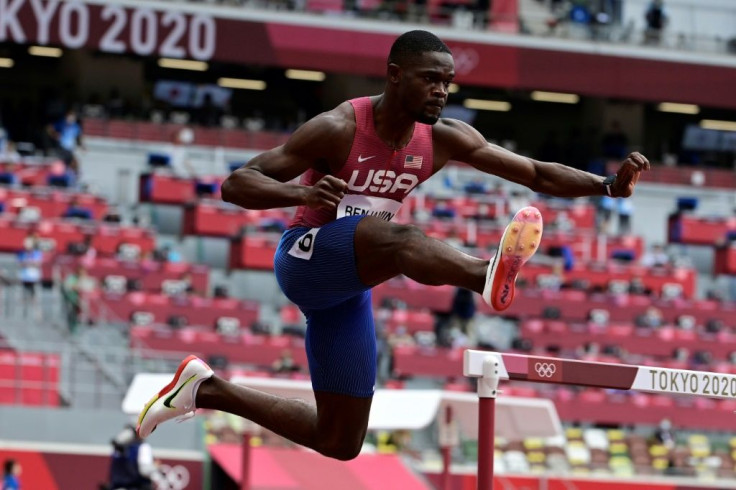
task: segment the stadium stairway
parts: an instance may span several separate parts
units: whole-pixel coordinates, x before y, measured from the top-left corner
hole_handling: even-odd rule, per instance
[[[165,372],[174,370],[181,356],[173,352],[170,361],[159,355],[147,355],[144,348],[131,349],[127,333],[127,325],[110,318],[92,325],[81,325],[76,334],[72,335],[66,326],[66,317],[60,291],[56,289],[40,291],[39,308],[35,311],[27,310],[22,306],[20,286],[5,286],[0,293],[0,334],[6,351],[57,356],[59,373],[58,380],[59,404],[79,408],[103,408],[118,409],[133,375],[139,371],[150,371]],[[3,379],[5,383],[21,382],[21,379]]]

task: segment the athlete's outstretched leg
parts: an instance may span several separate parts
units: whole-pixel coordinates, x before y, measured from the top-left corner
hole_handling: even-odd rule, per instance
[[[203,361],[194,356],[189,356],[181,364],[171,383],[165,387],[145,406],[138,419],[137,433],[142,437],[148,437],[159,424],[175,418],[185,418],[197,408],[216,409],[246,418],[292,441],[315,450],[327,456],[343,460],[353,459],[359,453],[366,431],[372,397],[357,397],[336,393],[315,391],[316,406],[297,399],[288,399],[231,383],[215,375]]]
[[[423,284],[434,285],[448,284],[475,291],[483,296],[484,300],[496,310],[506,310],[513,300],[515,279],[521,267],[538,249],[542,232],[542,219],[538,209],[527,207],[519,211],[505,230],[495,256],[490,262],[470,256],[438,240],[428,237],[417,227],[393,224],[373,217],[366,217],[358,225],[355,236],[355,252],[359,276],[366,285],[373,286],[401,273]]]
[[[372,398],[361,398],[335,393],[315,391],[316,406],[301,400],[285,398],[237,385],[213,376],[210,382],[203,383],[197,393],[195,405],[199,408],[208,408],[223,411],[246,418],[296,443],[315,450],[326,456],[342,460],[352,459],[359,454],[366,432]]]
[[[171,383],[165,387],[146,406],[139,417],[138,433],[145,438],[161,423],[190,413],[196,408],[216,409],[244,417],[295,442],[315,450],[327,456],[343,460],[354,458],[360,451],[366,432],[376,376],[376,344],[370,292],[358,277],[353,249],[355,229],[361,218],[356,216],[335,221],[319,229],[295,229],[286,232],[276,255],[275,268],[279,282],[286,295],[303,309],[307,320],[306,347],[316,406],[294,399],[288,399],[233,384],[215,376],[203,361],[191,356],[183,362]]]

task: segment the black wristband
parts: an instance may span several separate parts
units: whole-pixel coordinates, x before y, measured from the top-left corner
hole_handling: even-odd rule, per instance
[[[607,176],[602,183],[604,187],[606,194],[610,197],[612,197],[612,193],[611,190],[612,186],[614,183],[616,178],[616,174],[615,174]]]

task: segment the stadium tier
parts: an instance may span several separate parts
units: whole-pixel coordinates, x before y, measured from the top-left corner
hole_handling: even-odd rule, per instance
[[[130,442],[144,449],[128,461],[150,489],[486,490],[494,488],[633,490],[736,488],[736,245],[734,198],[736,7],[721,0],[432,1],[259,1],[0,1],[0,430],[3,489],[132,488],[112,479]],[[317,308],[298,307],[273,268],[284,232],[300,224],[317,231],[334,217],[302,193],[325,175],[344,177],[327,196],[367,199],[341,213],[389,214],[407,235],[432,239],[505,270],[507,257],[526,258],[519,250],[497,248],[517,231],[508,221],[525,206],[535,206],[545,227],[531,259],[499,280],[516,286],[509,308],[496,312],[476,293],[463,264],[478,262],[434,242],[426,250],[402,248],[389,258],[380,247],[348,255],[354,262],[331,262],[334,293],[370,253],[430,285],[400,275],[377,282],[354,276],[354,284],[378,282],[360,307],[372,308],[376,343],[374,396],[369,414],[364,394],[338,410],[326,395],[316,411],[288,412],[295,397],[312,404],[324,370],[313,358],[338,337],[359,322],[343,319],[330,337],[313,336]],[[195,398],[199,383],[179,384],[179,363],[190,355],[199,356],[220,379],[240,382],[228,401],[231,410],[264,423],[202,408],[188,424],[163,423],[144,442],[133,429],[143,402],[130,409],[130,399],[158,397],[142,411],[145,418],[214,402]],[[425,74],[403,61],[415,47],[391,50],[397,36],[418,28],[442,39],[422,57],[436,61]],[[454,278],[461,288],[405,267],[408,252],[432,252],[437,246],[459,270],[425,269]],[[283,257],[315,266],[312,242],[298,240]],[[501,356],[483,372],[463,364],[467,352]],[[304,415],[319,420],[319,438],[293,430]],[[372,333],[364,349],[345,355],[340,374],[372,350]],[[320,147],[304,153],[325,123],[336,123]],[[366,429],[357,446],[351,436],[365,408]],[[408,122],[400,133],[385,124],[395,114]],[[249,397],[273,401],[266,410],[252,410]],[[488,379],[493,368],[504,374],[498,391]],[[247,391],[256,385],[288,402]],[[300,278],[300,292],[313,292],[311,278]],[[279,202],[269,188],[290,189]],[[141,389],[142,378],[167,380]],[[311,204],[305,214],[295,214],[299,203]],[[427,104],[412,95],[421,85]],[[348,417],[342,433],[329,431]],[[484,400],[497,396],[496,412]],[[376,210],[372,199],[389,196]]]

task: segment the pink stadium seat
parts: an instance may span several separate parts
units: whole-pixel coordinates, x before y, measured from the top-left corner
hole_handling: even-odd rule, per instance
[[[343,0],[306,0],[306,10],[314,12],[341,12],[343,9]]]
[[[503,389],[503,390],[506,395],[511,396],[531,398],[539,397],[539,393],[534,388],[525,386],[514,386],[510,385]]]
[[[405,382],[401,380],[391,379],[390,379],[385,382],[383,387],[386,389],[404,389],[405,385]]]
[[[658,407],[667,409],[675,406],[675,402],[673,397],[669,396],[659,395],[655,395],[651,397],[651,401],[650,405],[654,407]]]
[[[111,120],[107,123],[107,136],[111,138],[122,139],[135,139],[137,135],[136,134],[135,125],[131,123],[123,121]]]
[[[628,338],[633,334],[634,330],[634,326],[630,324],[617,324],[608,326],[608,331],[611,336]]]
[[[444,384],[443,389],[446,391],[465,392],[471,391],[471,388],[468,383],[458,382],[452,382]]]
[[[283,305],[280,311],[280,318],[282,323],[286,325],[293,325],[298,324],[302,322],[303,316],[301,312],[297,306],[292,304]]]
[[[580,401],[588,403],[605,403],[607,397],[605,392],[601,390],[593,389],[586,389],[578,395]]]
[[[135,134],[138,139],[145,141],[166,141],[167,139],[166,135],[163,130],[163,125],[157,123],[141,121],[136,123],[135,128]]]

